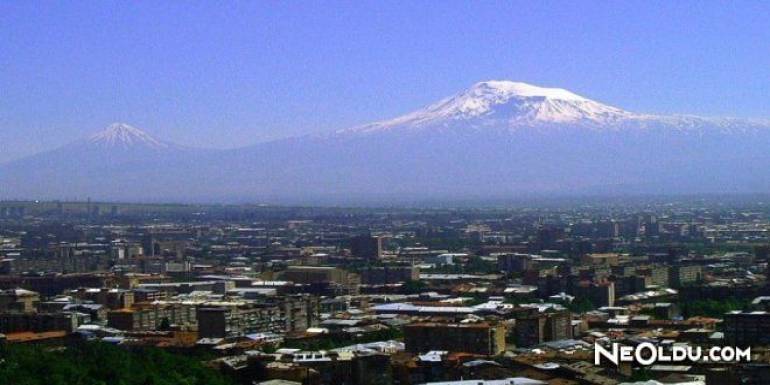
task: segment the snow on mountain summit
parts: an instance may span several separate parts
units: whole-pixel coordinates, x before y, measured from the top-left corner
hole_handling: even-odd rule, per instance
[[[87,141],[91,144],[109,148],[119,147],[121,148],[144,147],[154,149],[159,149],[168,148],[169,144],[156,139],[140,129],[124,123],[113,123],[103,130],[91,136]]]
[[[512,97],[512,96],[525,97],[538,97],[565,100],[584,101],[588,99],[564,89],[558,88],[550,88],[535,86],[527,83],[502,80],[491,80],[477,83],[469,90],[478,95],[498,95]]]
[[[713,118],[688,115],[657,115],[631,112],[592,100],[562,88],[546,88],[525,83],[503,80],[482,81],[461,92],[418,110],[396,118],[338,131],[338,134],[358,134],[385,132],[427,132],[432,130],[481,131],[488,129],[518,131],[530,128],[550,130],[565,130],[584,129],[590,131],[644,131],[657,130],[695,133],[707,131],[720,131],[726,133],[751,132],[770,129],[770,121],[753,119],[723,118]]]
[[[564,89],[540,87],[525,83],[501,80],[491,80],[477,83],[464,91],[406,115],[387,121],[379,122],[352,129],[349,131],[363,132],[378,131],[395,127],[423,128],[432,127],[471,126],[471,127],[504,126],[510,128],[566,123],[595,126],[615,125],[620,121],[640,116],[621,109],[594,101]]]

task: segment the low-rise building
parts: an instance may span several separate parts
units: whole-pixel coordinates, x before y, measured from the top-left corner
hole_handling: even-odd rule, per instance
[[[28,313],[36,311],[36,308],[40,300],[40,297],[38,293],[24,289],[17,288],[0,291],[0,312],[15,312]]]

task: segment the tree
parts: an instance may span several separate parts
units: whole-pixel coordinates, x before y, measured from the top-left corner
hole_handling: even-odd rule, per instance
[[[425,290],[426,286],[426,285],[423,281],[417,280],[411,280],[406,282],[405,282],[403,286],[404,292],[407,294],[417,294]]]
[[[186,355],[174,354],[155,348],[140,348],[132,350],[100,342],[80,342],[55,351],[49,347],[12,344],[0,346],[0,383],[19,385],[104,385],[109,384],[132,385],[233,385],[232,381],[215,370],[206,367],[199,361]]]
[[[164,317],[161,322],[158,328],[158,330],[165,331],[167,331],[171,329],[171,327],[170,320],[166,317]]]
[[[583,298],[576,299],[566,307],[571,311],[575,313],[582,313],[590,311],[596,309],[596,306],[587,298],[583,297]]]

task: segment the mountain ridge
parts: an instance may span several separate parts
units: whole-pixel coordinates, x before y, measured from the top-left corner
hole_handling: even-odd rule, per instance
[[[8,164],[0,165],[0,198],[28,198],[51,199],[73,196],[140,201],[210,201],[253,200],[302,203],[324,196],[342,202],[354,197],[399,196],[411,198],[509,196],[616,192],[621,188],[634,193],[762,192],[770,190],[770,172],[756,166],[770,162],[770,123],[760,120],[641,114],[598,102],[566,90],[505,81],[486,81],[400,117],[319,135],[305,135],[226,150],[187,149],[155,138],[128,124],[114,124],[87,139]]]
[[[434,128],[451,128],[456,125],[470,125],[474,128],[495,127],[513,130],[525,127],[543,127],[561,125],[597,129],[644,129],[653,124],[662,124],[674,129],[689,129],[705,126],[729,130],[740,126],[759,127],[770,126],[770,120],[732,118],[726,117],[705,117],[684,114],[664,115],[632,112],[593,100],[564,89],[542,87],[520,82],[492,80],[477,83],[465,90],[422,108],[395,118],[336,131],[337,134],[368,133],[396,128],[418,130]],[[480,121],[468,123],[472,118]]]

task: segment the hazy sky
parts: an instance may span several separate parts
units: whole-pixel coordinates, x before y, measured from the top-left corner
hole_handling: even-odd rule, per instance
[[[128,122],[164,139],[195,146],[231,147],[254,143],[266,139],[341,128],[399,115],[458,91],[480,80],[505,79],[562,87],[603,102],[638,112],[685,113],[770,118],[770,4],[759,2],[651,2],[544,2],[364,1],[334,2],[285,1],[203,2],[179,1],[84,1],[42,2],[17,0],[0,2],[0,162],[57,146],[97,131],[114,121]]]

